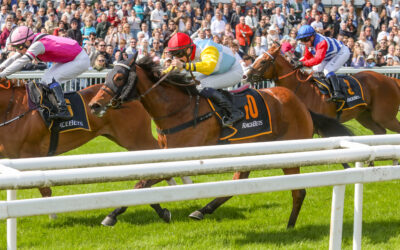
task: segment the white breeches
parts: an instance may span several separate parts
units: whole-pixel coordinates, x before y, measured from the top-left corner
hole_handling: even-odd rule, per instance
[[[216,89],[220,89],[230,87],[235,85],[241,82],[242,77],[243,73],[243,70],[238,60],[237,60],[230,70],[224,73],[220,74],[212,75],[207,75],[201,74],[197,76],[196,75],[196,79],[200,81],[200,86],[198,86],[198,90],[203,88],[208,87]]]
[[[51,68],[46,70],[42,78],[42,83],[46,83],[48,85],[52,83],[53,78],[59,83],[61,83],[74,78],[86,71],[90,65],[90,60],[88,55],[83,49],[75,58],[74,60],[66,63],[57,63],[53,64]]]
[[[312,68],[314,72],[323,72],[325,76],[329,73],[332,72],[336,72],[339,68],[343,66],[350,56],[350,52],[348,47],[347,46],[343,46],[337,54],[337,55],[328,61],[323,60],[320,64],[317,65]]]

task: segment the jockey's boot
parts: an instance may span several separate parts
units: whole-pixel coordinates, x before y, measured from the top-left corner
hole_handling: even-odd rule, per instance
[[[333,90],[333,93],[329,101],[333,101],[335,102],[340,101],[344,101],[345,100],[345,96],[342,93],[340,89],[339,80],[336,75],[337,74],[333,74],[327,77],[327,78],[330,82],[332,86]]]
[[[244,113],[240,110],[235,107],[228,97],[227,97],[222,93],[212,88],[207,87],[203,89],[202,89],[200,93],[203,96],[210,99],[226,111],[227,115],[222,118],[222,125],[225,127],[232,126],[235,122],[239,121],[244,118]]]
[[[59,84],[58,82],[53,82],[50,86],[50,88],[54,94],[57,102],[57,106],[58,112],[55,114],[51,114],[49,117],[50,119],[65,120],[63,121],[70,120],[72,117],[67,107],[62,88]]]

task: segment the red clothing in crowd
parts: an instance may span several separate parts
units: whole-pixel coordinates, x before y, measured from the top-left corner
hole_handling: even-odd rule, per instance
[[[6,44],[7,39],[10,34],[10,32],[12,31],[8,30],[5,26],[1,34],[0,35],[0,44],[1,48],[4,48]]]
[[[236,33],[236,38],[238,41],[240,46],[249,46],[251,42],[251,40],[250,39],[253,34],[253,32],[251,28],[248,25],[239,23],[240,24],[237,24],[235,29]]]

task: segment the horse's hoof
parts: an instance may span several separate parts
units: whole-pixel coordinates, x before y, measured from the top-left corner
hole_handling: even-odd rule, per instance
[[[162,214],[158,216],[160,216],[160,218],[162,218],[165,222],[169,223],[171,220],[171,214],[169,210],[165,208],[162,210]]]
[[[200,220],[204,219],[204,217],[203,213],[197,210],[198,211],[193,212],[188,216],[193,219]]]
[[[54,214],[49,214],[49,219],[54,220],[58,218],[57,214],[53,213]]]
[[[109,216],[108,216],[100,223],[104,226],[113,226],[117,223],[117,219],[115,218],[113,218]]]

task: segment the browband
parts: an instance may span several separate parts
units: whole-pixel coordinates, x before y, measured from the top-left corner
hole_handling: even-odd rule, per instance
[[[120,66],[125,68],[129,70],[131,69],[129,66],[121,63],[115,63],[114,66]]]

